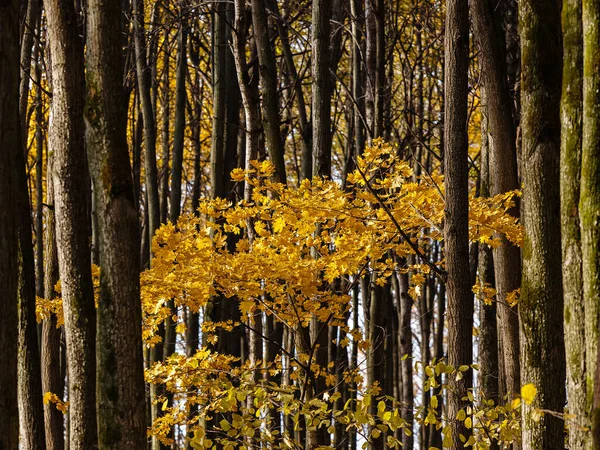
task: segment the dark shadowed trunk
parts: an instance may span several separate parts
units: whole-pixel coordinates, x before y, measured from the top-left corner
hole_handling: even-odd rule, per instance
[[[141,449],[146,447],[146,424],[141,331],[141,312],[139,280],[139,229],[137,209],[133,202],[133,190],[126,136],[126,104],[122,98],[122,79],[123,69],[121,41],[122,15],[120,4],[91,0],[87,6],[87,68],[86,75],[87,99],[85,115],[86,132],[90,169],[94,183],[98,214],[98,224],[100,236],[100,265],[101,271],[97,326],[97,407],[99,448],[121,450]]]

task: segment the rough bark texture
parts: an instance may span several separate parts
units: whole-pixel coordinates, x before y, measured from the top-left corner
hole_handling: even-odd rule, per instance
[[[370,140],[383,136],[385,65],[385,46],[384,33],[385,19],[384,0],[366,0],[365,5],[366,39],[366,50],[365,54],[366,74],[366,115]]]
[[[122,98],[122,14],[120,3],[91,0],[87,6],[87,69],[86,73],[87,101],[85,115],[87,144],[90,168],[94,183],[97,204],[100,239],[100,295],[97,314],[97,399],[98,441],[100,449],[128,450],[146,448],[146,424],[141,331],[141,311],[139,281],[139,235],[137,209],[133,203],[133,191],[126,137],[126,103]]]
[[[445,110],[444,131],[445,139],[444,154],[446,203],[445,207],[444,236],[447,274],[448,362],[456,367],[472,364],[473,353],[472,342],[473,312],[473,301],[470,283],[468,228],[468,181],[467,106],[468,34],[468,4],[466,0],[452,0],[447,3],[445,42]],[[456,421],[457,413],[468,405],[468,401],[462,400],[468,389],[472,387],[472,370],[468,369],[459,381],[452,375],[449,380],[448,415],[452,432],[453,444],[451,448],[458,449],[463,447],[461,436],[468,438],[469,432],[462,421]]]
[[[312,75],[313,79],[312,90],[312,130],[313,146],[312,155],[313,161],[312,176],[331,176],[331,110],[329,45],[330,41],[330,21],[332,1],[328,0],[313,0],[312,15]]]
[[[600,0],[584,0],[582,10],[583,32],[583,129],[581,163],[581,189],[579,203],[579,210],[581,226],[582,272],[585,315],[585,352],[587,409],[593,409],[594,421],[594,434],[599,433],[597,416],[600,415],[599,405],[594,403],[594,392],[598,389],[594,385],[598,380],[594,378],[597,368],[600,309],[600,49]]]
[[[172,176],[170,196],[170,221],[175,224],[180,216],[181,212],[183,156],[184,150],[185,118],[186,94],[185,85],[187,70],[187,25],[185,21],[181,21],[178,36],[178,50],[176,80],[175,105],[175,122],[172,167]]]
[[[575,415],[575,419],[567,422],[569,429],[569,445],[571,449],[580,450],[589,448],[591,444],[591,436],[583,427],[590,425],[586,401],[586,367],[585,308],[583,300],[581,238],[579,211],[583,106],[583,46],[582,13],[581,1],[565,0],[563,4],[562,21],[564,55],[561,106],[561,176],[560,180],[561,202],[562,241],[565,345],[568,404],[569,413]]]
[[[411,325],[413,300],[408,293],[409,286],[408,273],[398,275],[398,280],[400,302],[399,335],[400,359],[401,357],[402,400],[404,407],[402,410],[402,417],[406,422],[412,426],[414,418],[414,414],[413,410],[414,406],[413,370],[413,354],[412,331]],[[402,433],[402,444],[404,449],[413,450],[414,438],[412,434]]]
[[[56,393],[61,399],[64,389],[64,382],[61,378],[60,361],[60,350],[61,330],[56,327],[57,317],[53,315],[42,323],[41,355],[42,391]],[[48,157],[47,170],[48,177],[47,181],[46,200],[48,207],[46,214],[45,257],[44,270],[45,274],[44,283],[44,297],[49,300],[54,299],[57,295],[54,288],[59,278],[58,258],[55,237],[54,191],[52,177],[52,157]],[[63,425],[64,419],[63,413],[56,408],[52,403],[44,405],[44,413],[46,444],[47,450],[62,450],[65,446]],[[95,416],[95,403],[92,408]],[[91,375],[95,378],[95,374]]]
[[[263,99],[262,105],[264,134],[268,153],[276,169],[276,180],[282,183],[286,184],[286,173],[284,157],[284,149],[280,127],[279,99],[277,81],[277,71],[274,52],[271,43],[264,0],[252,0],[252,20],[258,55],[260,79]]]
[[[59,0],[45,0],[48,25],[48,34],[52,56],[53,88],[52,106],[49,130],[49,145],[53,152],[53,170],[56,240],[64,310],[69,380],[70,450],[93,448],[97,444],[95,400],[96,396],[95,369],[95,324],[96,316],[91,271],[91,260],[88,233],[90,218],[83,194],[87,189],[83,115],[84,101],[84,78],[83,45],[77,26],[77,16],[73,5]]]
[[[547,413],[537,422],[533,416],[533,407],[562,412],[565,401],[565,361],[563,327],[562,260],[560,243],[560,209],[559,168],[560,146],[560,102],[562,70],[562,50],[560,12],[561,2],[557,0],[542,2],[531,0],[520,0],[519,11],[522,51],[522,145],[523,205],[522,216],[524,228],[523,274],[520,304],[521,384],[534,383],[538,392],[533,404],[523,406],[522,442],[524,450],[540,450],[564,448],[564,424],[562,420]]]
[[[21,124],[23,132],[23,136],[27,135],[27,108],[29,96],[29,90],[31,73],[32,51],[35,31],[41,11],[41,2],[38,0],[29,0],[26,2],[27,6],[25,17],[23,21],[23,25],[20,54],[21,77],[20,82],[20,91],[19,110],[21,118]]]
[[[19,234],[18,239],[19,250],[18,265],[19,274],[18,289],[19,300],[18,371],[20,442],[20,449],[45,449],[39,345],[35,309],[36,300],[35,287],[35,266],[32,239],[32,223],[25,161],[23,153],[19,152],[16,159],[16,165],[11,178],[17,181],[17,191],[13,199],[17,209]]]
[[[0,181],[0,283],[3,287],[0,299],[0,349],[0,402],[0,448],[8,450],[16,450],[18,446],[17,373],[17,325],[18,321],[17,298],[17,226],[13,203],[14,179],[10,176],[1,176]],[[18,22],[19,2],[15,0],[0,2],[0,81],[0,156],[0,171],[4,174],[12,174],[15,163],[15,154],[21,151],[19,115],[15,113],[19,108],[19,37]]]
[[[156,162],[156,129],[154,111],[151,96],[151,88],[150,71],[147,63],[144,27],[144,7],[143,0],[134,0],[134,35],[136,70],[144,128],[144,137],[146,154],[145,159],[146,188],[148,199],[147,204],[149,224],[149,235],[151,240],[160,224],[159,198]]]
[[[488,305],[480,298],[479,303],[480,337],[479,342],[480,385],[482,398],[494,400],[495,404],[499,403],[498,375],[499,377],[498,361],[497,305],[496,301]],[[482,117],[482,136],[479,195],[483,197],[489,196],[489,147],[487,114],[484,110]],[[491,287],[495,287],[492,251],[490,247],[480,244],[478,251],[478,281],[482,287],[488,282]],[[482,88],[482,99],[487,99],[485,88]],[[497,443],[494,448],[498,448]]]
[[[225,196],[225,176],[224,169],[226,106],[227,72],[226,62],[227,58],[227,39],[226,6],[224,2],[214,1],[214,6],[212,26],[212,82],[213,104],[213,122],[211,140],[211,152],[210,165],[212,194],[213,198]]]
[[[511,112],[511,100],[506,72],[506,53],[503,32],[498,17],[494,17],[494,3],[487,0],[471,0],[473,23],[478,44],[483,83],[486,92],[485,104],[488,117],[489,149],[489,182],[491,195],[497,195],[518,188],[516,150],[516,135]],[[494,262],[500,332],[503,340],[504,365],[506,377],[506,391],[512,395],[519,392],[520,377],[519,360],[519,344],[518,317],[516,308],[511,308],[506,299],[508,294],[520,287],[521,272],[520,265],[520,249],[498,235],[504,244],[494,249]],[[518,209],[514,208],[510,213],[518,217]]]

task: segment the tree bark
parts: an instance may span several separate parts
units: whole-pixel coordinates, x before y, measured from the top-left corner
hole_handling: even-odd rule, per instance
[[[145,160],[146,189],[148,197],[147,205],[149,222],[149,235],[151,240],[160,225],[160,217],[156,159],[156,128],[154,112],[151,96],[151,87],[150,72],[147,61],[144,27],[144,7],[143,0],[134,0],[134,39],[137,79],[139,88],[140,102],[142,109],[146,155]]]
[[[473,317],[473,301],[470,280],[468,222],[468,140],[467,136],[468,54],[469,34],[468,19],[468,4],[466,0],[450,0],[447,5],[445,33],[445,109],[444,132],[445,139],[444,154],[445,182],[445,206],[444,235],[447,277],[448,319],[448,362],[457,369],[463,365],[471,366],[473,357],[472,339]],[[470,432],[463,422],[456,420],[457,414],[469,405],[469,400],[463,400],[472,385],[472,368],[463,372],[463,378],[458,381],[456,376],[449,376],[448,412],[453,442],[451,448],[457,450],[463,447],[461,436],[468,439]]]
[[[183,158],[184,148],[185,116],[186,90],[185,84],[187,71],[187,24],[185,20],[181,20],[178,36],[178,51],[176,81],[175,104],[175,124],[174,135],[170,200],[170,221],[175,225],[181,213],[182,183]]]
[[[119,450],[146,448],[146,424],[141,329],[141,312],[139,278],[139,229],[137,209],[133,203],[133,191],[126,137],[126,103],[123,98],[122,25],[122,12],[120,3],[89,0],[87,7],[87,69],[86,73],[87,99],[85,115],[87,144],[90,168],[94,183],[100,236],[100,263],[101,273],[97,320],[97,407],[99,448]]]
[[[3,294],[0,298],[0,349],[0,402],[0,448],[8,450],[16,450],[18,446],[18,437],[19,427],[17,401],[17,338],[18,332],[17,285],[18,281],[17,262],[18,253],[17,238],[17,226],[13,200],[15,189],[13,177],[2,176],[0,180],[0,282],[3,287]],[[16,152],[21,152],[21,125],[19,117],[15,112],[19,110],[19,2],[15,0],[0,3],[0,80],[0,150],[0,171],[5,174],[14,172]]]
[[[97,443],[96,423],[95,344],[95,325],[96,315],[91,270],[91,260],[88,233],[90,219],[83,194],[88,188],[85,168],[87,163],[84,144],[84,76],[83,43],[79,35],[76,11],[71,3],[64,4],[61,0],[45,0],[45,6],[47,14],[49,43],[52,55],[53,91],[51,118],[49,129],[49,145],[53,152],[53,179],[56,232],[56,242],[64,308],[65,328],[69,382],[70,446],[72,450],[93,448]]]
[[[538,392],[533,404],[523,406],[522,440],[524,450],[540,450],[564,448],[564,424],[562,420],[548,413],[538,421],[533,418],[533,408],[542,408],[562,413],[565,401],[565,356],[563,330],[563,309],[561,251],[557,244],[560,240],[560,196],[559,185],[560,121],[560,104],[562,53],[560,14],[561,1],[555,0],[542,3],[530,0],[521,0],[519,6],[519,19],[522,49],[522,145],[523,205],[522,218],[524,227],[523,274],[520,304],[521,384],[534,383]]]
[[[28,134],[27,120],[30,79],[31,75],[32,55],[32,51],[34,40],[34,36],[41,11],[41,4],[39,0],[29,0],[25,2],[27,6],[25,17],[23,23],[24,27],[22,33],[20,53],[21,78],[20,81],[20,91],[19,110],[21,118],[21,125],[23,132],[24,141],[23,146],[27,146],[26,137]]]
[[[600,56],[599,52],[600,40],[600,0],[585,0],[582,7],[583,29],[583,130],[581,160],[581,188],[579,202],[579,209],[581,233],[583,294],[585,313],[585,360],[587,384],[586,393],[588,410],[592,409],[594,434],[598,434],[600,406],[594,397],[599,388],[594,385],[599,382],[595,375],[597,371],[598,346],[600,319]]]
[[[582,7],[580,1],[567,0],[563,2],[562,23],[564,56],[561,104],[561,153],[560,160],[561,174],[560,179],[561,203],[564,312],[565,343],[568,409],[576,418],[567,422],[569,429],[569,447],[574,450],[583,450],[591,447],[591,435],[585,431],[584,426],[590,426],[587,402],[587,382],[585,320],[585,308],[583,296],[581,235],[579,211],[581,173],[581,161],[583,114],[583,46]]]
[[[286,172],[284,156],[284,150],[280,127],[279,98],[277,86],[277,71],[275,57],[270,38],[265,4],[265,0],[252,0],[252,21],[258,53],[259,71],[263,97],[262,108],[263,126],[265,139],[269,155],[276,169],[276,180],[284,184],[286,183]]]
[[[312,53],[312,75],[313,79],[312,90],[312,156],[313,162],[311,175],[321,177],[331,177],[331,96],[330,92],[331,88],[329,42],[330,44],[330,19],[332,11],[332,2],[328,0],[313,0],[312,19],[313,25],[311,37]]]
[[[511,101],[506,72],[506,49],[499,17],[494,17],[494,4],[488,0],[471,0],[473,22],[479,50],[483,84],[485,88],[485,103],[488,119],[489,147],[489,178],[490,192],[492,196],[504,193],[518,188],[516,149],[516,133],[511,112]],[[506,392],[513,396],[519,392],[520,379],[518,314],[516,308],[511,308],[507,301],[507,295],[521,286],[520,249],[500,235],[495,235],[502,240],[502,245],[494,249],[493,253],[497,298],[497,306],[503,343],[504,366],[506,377]],[[519,213],[517,208],[513,208],[509,213],[516,217]]]
[[[52,315],[42,323],[41,355],[42,391],[54,393],[61,398],[63,397],[64,381],[61,377],[60,358],[60,351],[61,331],[57,326],[57,317]],[[47,181],[46,200],[48,207],[46,215],[45,260],[44,298],[51,300],[57,297],[55,286],[59,279],[58,258],[55,237],[55,222],[52,156],[49,156],[47,164]],[[44,406],[46,446],[47,450],[62,450],[65,444],[64,433],[64,420],[63,413],[56,408],[51,402]],[[95,402],[92,408],[95,417]],[[95,378],[95,374],[91,375]]]

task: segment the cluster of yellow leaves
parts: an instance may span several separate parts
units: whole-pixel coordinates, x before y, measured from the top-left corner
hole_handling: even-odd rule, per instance
[[[38,323],[51,317],[51,315],[55,315],[57,319],[56,327],[59,328],[64,324],[64,318],[62,298],[60,297],[61,291],[61,283],[59,280],[54,287],[54,290],[57,295],[54,299],[49,300],[41,297],[36,297],[36,319]],[[100,271],[99,266],[92,264],[91,270],[92,274],[92,279],[94,287],[95,303],[97,308],[98,302]]]
[[[190,444],[195,449],[211,448],[248,449],[263,444],[275,449],[288,449],[297,448],[293,435],[294,431],[304,427],[308,430],[324,428],[332,434],[337,426],[347,430],[354,429],[363,436],[366,445],[383,435],[389,448],[401,448],[401,443],[393,436],[396,429],[406,434],[412,433],[412,427],[402,417],[402,404],[395,399],[381,394],[378,385],[359,389],[355,397],[344,397],[343,393],[332,390],[309,400],[303,400],[301,387],[290,385],[283,386],[254,376],[256,368],[249,365],[232,367],[234,360],[202,348],[195,355],[188,357],[178,354],[146,371],[147,382],[164,384],[176,401],[169,407],[165,396],[155,400],[162,405],[164,415],[154,421],[150,434],[158,436],[165,444],[172,442],[169,436],[172,426],[184,424],[192,436]],[[476,398],[472,390],[467,391],[464,400],[470,403],[453,418],[443,416],[441,404],[448,386],[441,381],[453,377],[460,378],[468,370],[477,370],[477,365],[455,367],[442,361],[435,361],[430,365],[422,367],[425,374],[424,390],[432,393],[429,404],[418,407],[414,412],[414,421],[422,425],[431,425],[442,430],[445,447],[453,444],[448,420],[460,420],[474,433],[468,438],[460,439],[468,446],[481,450],[490,450],[492,442],[508,445],[520,438],[520,400],[530,405],[536,394],[536,388],[530,384],[522,387],[520,399],[498,406],[491,400]],[[281,431],[271,418],[280,413],[288,418],[291,428]],[[215,424],[207,432],[206,421]],[[376,413],[371,406],[376,404]],[[193,406],[196,412],[190,415]]]
[[[51,403],[55,405],[56,408],[64,414],[66,413],[70,402],[65,402],[61,400],[61,399],[58,395],[51,392],[46,392],[43,397],[43,404],[47,404]]]
[[[176,225],[166,224],[158,230],[153,242],[153,267],[142,274],[142,304],[144,312],[144,338],[150,346],[160,340],[154,335],[158,325],[172,314],[166,306],[168,300],[174,299],[175,304],[197,312],[216,295],[237,299],[243,316],[258,309],[289,325],[307,324],[312,316],[324,322],[343,319],[349,308],[349,290],[364,271],[374,272],[378,282],[384,283],[393,271],[407,270],[397,264],[399,259],[415,254],[414,248],[425,249],[432,241],[441,240],[444,214],[443,177],[439,174],[424,175],[415,181],[409,164],[399,159],[391,146],[378,139],[358,160],[358,169],[348,176],[349,189],[344,189],[336,182],[322,179],[304,180],[298,188],[288,188],[271,180],[274,166],[268,161],[254,162],[252,171],[234,170],[232,174],[235,181],[246,181],[252,184],[252,201],[234,204],[222,199],[202,202],[199,209],[200,216],[184,215]],[[500,235],[517,244],[522,240],[522,230],[516,219],[507,214],[516,193],[512,192],[488,199],[470,197],[470,240],[497,245]],[[411,296],[417,297],[430,268],[426,263],[412,266]],[[442,269],[444,261],[431,261]],[[402,236],[409,236],[410,244]]]

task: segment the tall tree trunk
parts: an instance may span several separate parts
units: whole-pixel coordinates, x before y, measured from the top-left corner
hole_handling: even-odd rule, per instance
[[[467,127],[468,63],[469,34],[468,19],[468,4],[466,0],[450,0],[447,5],[445,33],[445,109],[444,132],[445,137],[444,156],[445,180],[445,207],[444,236],[447,274],[448,318],[448,362],[455,367],[472,364],[473,353],[472,342],[473,314],[473,301],[470,283],[468,228],[468,150]],[[458,449],[464,447],[459,435],[468,438],[470,431],[463,422],[457,420],[458,412],[470,404],[464,399],[468,389],[472,387],[472,371],[469,367],[463,374],[462,380],[455,376],[451,376],[449,381],[450,389],[448,396],[448,414],[453,442],[451,449]]]
[[[32,55],[32,50],[34,42],[34,37],[41,11],[41,2],[38,0],[28,0],[25,2],[27,6],[25,17],[23,21],[23,26],[20,53],[20,65],[21,69],[20,90],[19,110],[21,119],[21,124],[24,139],[23,146],[27,147],[26,136],[28,136],[27,117],[28,113],[27,108],[29,96],[30,86]]]
[[[486,109],[488,117],[489,149],[489,159],[490,195],[498,195],[518,188],[516,149],[516,134],[511,112],[511,100],[506,72],[506,47],[500,21],[502,17],[494,16],[495,3],[486,0],[472,0],[473,23],[479,49],[483,83],[486,91]],[[511,308],[507,301],[507,295],[520,287],[521,272],[520,265],[520,249],[497,234],[504,244],[494,249],[494,263],[498,310],[503,343],[504,365],[506,377],[506,392],[513,396],[519,392],[520,379],[519,356],[518,316],[515,308]],[[518,217],[518,209],[514,207],[509,213]]]
[[[402,384],[402,399],[403,407],[401,411],[401,416],[407,423],[410,428],[413,428],[414,410],[413,366],[412,319],[412,313],[413,301],[408,292],[409,286],[408,273],[398,274],[398,284],[399,290],[398,294],[400,315],[399,320],[399,341],[401,362]],[[402,444],[404,449],[409,450],[413,450],[414,438],[412,434],[403,433],[402,438]]]
[[[156,130],[154,110],[151,97],[151,75],[147,61],[144,25],[144,7],[143,0],[134,0],[134,8],[133,12],[135,57],[138,88],[142,110],[144,129],[144,136],[146,153],[145,160],[145,169],[146,189],[148,198],[147,205],[149,224],[149,235],[151,240],[160,224],[160,218],[158,184],[156,162]]]
[[[39,86],[42,78],[40,58],[40,44],[38,41],[35,46],[34,58],[36,66],[34,76],[35,81],[38,86],[36,90],[35,111],[35,120],[36,124],[35,139],[36,150],[35,181],[36,200],[35,223],[35,235],[36,239],[35,246],[36,278],[36,295],[39,297],[44,297],[44,241],[43,236],[44,232],[43,227],[43,187],[44,173],[43,169],[44,155],[44,136],[43,127],[44,123],[43,102],[43,95],[42,90]]]
[[[15,165],[12,175],[17,184],[17,191],[13,199],[17,208],[19,257],[18,262],[19,279],[18,284],[19,316],[18,351],[18,374],[20,441],[20,448],[25,450],[34,449],[45,449],[43,405],[42,400],[41,377],[39,345],[35,311],[36,304],[35,281],[35,266],[32,239],[32,221],[26,168],[23,151],[19,151],[15,159]]]
[[[211,140],[211,176],[212,198],[225,197],[225,174],[224,169],[226,108],[227,70],[226,62],[227,58],[227,40],[226,3],[214,0],[212,27],[212,82],[213,104],[213,122]]]
[[[583,297],[581,234],[579,213],[583,114],[583,38],[581,1],[565,0],[563,4],[562,19],[564,57],[561,105],[561,155],[560,159],[561,173],[560,184],[561,202],[562,241],[565,345],[568,403],[569,413],[577,417],[567,423],[569,427],[569,447],[574,450],[583,450],[591,447],[591,436],[583,427],[591,425],[589,421],[587,398],[588,373],[593,376],[586,366],[585,307]]]
[[[42,323],[41,355],[42,391],[54,393],[62,398],[64,387],[64,381],[61,377],[60,358],[61,332],[57,326],[57,317],[53,314]],[[47,179],[46,200],[48,207],[46,215],[45,257],[45,269],[44,298],[51,301],[56,297],[55,286],[59,279],[58,259],[55,236],[56,231],[55,226],[54,198],[52,161],[53,157],[49,155],[47,165]],[[64,433],[64,420],[63,413],[56,408],[51,402],[44,406],[44,411],[46,444],[47,450],[62,450],[65,444]],[[95,402],[92,407],[95,419]],[[95,378],[95,373],[91,376]]]
[[[542,408],[561,413],[565,402],[565,357],[563,327],[563,306],[561,256],[560,242],[560,193],[559,189],[560,123],[560,103],[562,56],[560,12],[561,2],[556,0],[541,3],[533,0],[521,0],[519,6],[519,19],[522,49],[522,143],[523,207],[522,216],[524,228],[523,273],[521,297],[519,306],[521,323],[521,385],[533,383],[539,392],[532,405],[523,405],[522,441],[524,450],[541,450],[563,448],[564,434],[564,422],[557,417],[546,413],[540,420],[533,417],[533,408]]]
[[[182,178],[184,143],[186,91],[185,83],[187,74],[187,24],[185,20],[181,20],[178,36],[178,50],[176,80],[175,107],[175,122],[173,152],[172,165],[172,174],[170,198],[170,220],[174,225],[180,216],[181,210],[182,186],[181,188]]]
[[[332,11],[332,2],[328,0],[313,0],[312,19],[313,26],[311,35],[312,55],[312,75],[313,79],[312,92],[312,142],[313,146],[312,155],[313,160],[312,175],[322,177],[331,175],[331,79],[329,71],[330,67],[330,54],[329,50],[330,36],[330,19]]]
[[[600,319],[600,52],[600,0],[584,0],[582,9],[583,25],[583,131],[581,161],[581,187],[579,203],[581,234],[583,294],[585,313],[585,358],[587,385],[587,407],[596,416],[600,415],[599,405],[594,403],[594,394],[599,388],[593,385],[599,381],[595,376],[597,369],[598,346]],[[594,434],[598,432],[598,419],[594,417]]]
[[[18,323],[17,294],[18,284],[17,260],[18,256],[16,215],[14,205],[15,186],[12,177],[2,176],[0,180],[0,282],[3,287],[3,294],[0,298],[0,349],[0,402],[0,448],[14,450],[18,449],[18,437],[19,427],[17,401],[17,347]],[[19,110],[19,2],[15,0],[0,3],[0,80],[0,150],[0,171],[7,175],[14,171],[16,154],[21,151],[21,125],[18,114],[14,113]]]
[[[77,26],[77,16],[73,3],[64,4],[59,0],[45,0],[48,25],[48,35],[52,57],[53,93],[51,119],[49,129],[49,145],[53,152],[53,180],[56,230],[56,242],[64,308],[68,371],[69,375],[70,429],[70,446],[71,450],[92,448],[97,444],[95,400],[96,396],[95,373],[95,323],[96,315],[91,270],[91,260],[88,233],[90,218],[85,199],[82,195],[89,187],[85,168],[87,163],[84,144],[84,76],[83,45]]]
[[[252,0],[252,21],[258,53],[259,71],[263,97],[262,112],[264,133],[269,155],[276,169],[276,180],[282,183],[286,183],[286,172],[284,156],[284,150],[280,127],[279,99],[277,81],[277,71],[274,52],[271,43],[265,4],[265,0]]]
[[[126,137],[126,103],[123,98],[122,79],[123,70],[121,37],[122,31],[122,11],[119,3],[90,0],[87,6],[87,79],[86,136],[90,168],[94,183],[101,245],[100,252],[101,275],[97,325],[97,408],[99,449],[143,449],[146,445],[146,424],[141,331],[141,311],[139,281],[139,227],[136,207],[133,203],[133,191]]]
[[[498,362],[497,302],[486,303],[484,298],[479,298],[479,305],[480,337],[479,346],[480,384],[482,397],[487,400],[493,400],[495,404],[499,404],[498,375],[499,377]],[[489,143],[487,113],[487,107],[482,114],[482,137],[479,188],[479,196],[488,198],[490,189],[489,174]],[[484,286],[488,282],[491,287],[495,287],[493,260],[491,247],[479,243],[478,256],[478,275],[480,286]],[[484,87],[481,94],[484,102],[488,98]],[[496,443],[494,449],[498,448]]]
[[[163,90],[161,98],[162,108],[162,159],[161,178],[160,201],[160,223],[166,223],[168,219],[169,197],[169,185],[170,171],[169,167],[170,155],[169,139],[170,135],[170,60],[169,28],[165,28],[164,33],[163,56],[163,65],[162,86]]]

